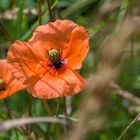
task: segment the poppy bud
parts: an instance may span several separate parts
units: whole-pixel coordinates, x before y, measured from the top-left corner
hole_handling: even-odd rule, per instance
[[[4,90],[5,88],[5,84],[3,80],[1,78],[0,81],[0,91]]]

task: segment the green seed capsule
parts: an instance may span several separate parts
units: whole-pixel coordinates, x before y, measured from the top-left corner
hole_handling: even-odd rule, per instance
[[[59,51],[58,53],[57,49],[52,49],[48,51],[48,52],[50,58],[53,62],[57,62],[59,59]]]

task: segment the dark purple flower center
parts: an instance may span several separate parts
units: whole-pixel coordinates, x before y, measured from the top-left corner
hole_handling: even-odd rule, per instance
[[[50,59],[49,66],[55,68],[55,69],[59,69],[61,66],[65,64],[65,61],[61,59],[61,57],[60,52],[56,49],[52,49],[48,51],[49,59]]]
[[[58,60],[60,61],[53,63],[55,62],[50,61],[49,64],[49,66],[55,68],[55,69],[59,69],[61,66],[65,64],[64,60]]]

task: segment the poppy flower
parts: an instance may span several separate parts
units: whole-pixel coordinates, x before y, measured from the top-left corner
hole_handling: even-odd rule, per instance
[[[82,63],[86,56],[89,49],[89,35],[87,31],[84,27],[80,26],[69,20],[56,20],[55,22],[51,22],[45,25],[42,25],[36,28],[31,39],[27,42],[23,42],[18,40],[13,44],[9,50],[8,55],[9,67],[17,79],[25,84],[28,84],[28,91],[35,97],[43,99],[47,99],[65,96],[73,95],[81,91],[85,87],[86,81],[81,75],[76,72],[76,69],[80,69],[82,67]]]
[[[11,72],[11,70],[10,72],[8,68],[7,61],[5,59],[1,59],[0,62],[0,99],[3,99],[8,97],[14,94],[18,91],[24,88],[25,86],[19,82],[19,81],[14,78]]]

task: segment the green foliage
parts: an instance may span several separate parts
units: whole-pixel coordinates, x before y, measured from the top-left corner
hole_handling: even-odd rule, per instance
[[[72,20],[81,25],[87,27],[91,35],[90,45],[91,45],[90,51],[88,56],[85,61],[81,70],[80,71],[83,76],[87,78],[94,73],[96,66],[98,62],[99,55],[97,52],[102,43],[104,38],[111,38],[117,31],[121,23],[124,19],[131,6],[130,0],[122,0],[120,7],[101,18],[99,14],[97,14],[101,9],[105,1],[106,0],[53,0],[51,9],[52,9],[54,17],[58,18],[59,17]],[[86,140],[116,140],[124,129],[133,119],[136,115],[136,113],[140,112],[140,107],[135,105],[135,106],[127,100],[118,97],[115,93],[111,92],[109,97],[105,104],[103,112],[107,118],[105,126],[100,130],[96,132],[89,134],[86,138]],[[33,15],[31,13],[25,14],[24,10],[31,7],[37,9],[37,4],[35,0],[0,0],[0,15],[9,10],[13,11],[15,7],[20,10],[16,13],[16,18],[8,19],[5,17],[0,20],[3,25],[14,41],[20,39],[25,41],[29,39],[32,35],[33,30],[38,26],[38,18],[37,14]],[[12,96],[5,100],[0,100],[0,120],[2,121],[13,118],[21,118],[25,116],[50,116],[49,112],[44,105],[42,100],[36,99],[31,97],[28,92],[24,90]],[[140,42],[140,38],[136,38],[134,37],[130,43],[129,53],[125,62],[122,62],[122,69],[119,77],[117,80],[118,84],[125,90],[133,92],[136,96],[140,96],[139,94],[140,88],[140,57],[139,53],[138,46]],[[67,133],[65,126],[61,125],[47,124],[35,124],[26,127],[27,131],[23,133],[23,128],[17,128],[4,132],[0,133],[0,140],[24,140],[29,139],[32,131],[36,134],[32,137],[38,139],[41,137],[51,140],[57,139],[56,135],[61,134],[63,135]],[[61,98],[58,105],[58,100],[55,99],[47,101],[51,109],[51,113],[55,115],[59,112],[59,114],[64,114],[65,106],[65,99]],[[127,133],[123,136],[122,140],[140,140],[140,131],[139,122],[138,122],[129,128]],[[82,94],[79,94],[72,97],[72,112],[71,117],[75,116],[75,113],[82,99],[86,93],[82,92]],[[49,22],[49,17],[46,2],[42,0],[42,18],[43,24]],[[5,48],[4,45],[7,41],[4,35],[0,31],[0,48]],[[7,49],[0,49],[0,58],[6,58]],[[56,12],[56,11],[60,11],[60,15]],[[137,48],[134,47],[135,43]]]

